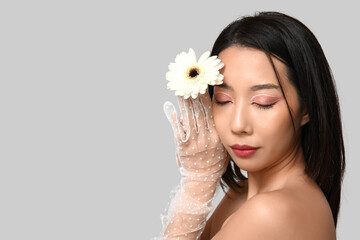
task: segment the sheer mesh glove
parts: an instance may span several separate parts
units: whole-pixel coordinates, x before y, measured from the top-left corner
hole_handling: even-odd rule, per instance
[[[151,240],[178,239],[199,239],[206,225],[206,218],[213,208],[211,203],[216,194],[217,187],[222,175],[226,170],[229,161],[229,157],[216,132],[212,114],[211,104],[211,100],[207,92],[194,99],[178,97],[178,101],[181,112],[181,117],[178,116],[172,103],[168,102],[164,103],[164,110],[174,132],[176,147],[176,157],[181,177],[180,183],[170,194],[170,202],[167,211],[161,215],[162,229],[160,236]]]

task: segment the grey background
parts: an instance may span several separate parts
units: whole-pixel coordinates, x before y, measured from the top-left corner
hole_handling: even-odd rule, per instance
[[[166,100],[175,101],[174,93],[167,90],[165,76],[168,64],[175,59],[175,55],[192,47],[199,54],[210,49],[221,30],[232,21],[241,16],[252,14],[256,11],[271,10],[281,11],[299,19],[313,31],[322,45],[336,79],[343,117],[344,137],[346,145],[347,167],[343,187],[341,208],[337,231],[338,239],[359,239],[358,222],[360,196],[358,190],[360,153],[355,151],[358,144],[359,126],[358,88],[359,84],[359,18],[354,1],[342,1],[336,4],[325,1],[128,1],[0,1],[0,239],[147,239],[157,235],[161,228],[160,215],[168,203],[170,190],[178,184],[180,177],[174,158],[174,145],[171,129],[161,107]],[[216,199],[215,204],[223,197],[221,192]]]

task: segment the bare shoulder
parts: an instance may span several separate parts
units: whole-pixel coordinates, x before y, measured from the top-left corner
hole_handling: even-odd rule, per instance
[[[220,231],[214,236],[213,240],[224,239],[228,240],[241,238],[244,239],[275,239],[279,240],[284,239],[315,239],[319,240],[326,239],[336,239],[335,229],[333,225],[331,211],[326,200],[322,194],[321,190],[307,187],[303,188],[300,187],[296,188],[289,187],[284,189],[258,194],[244,202],[240,208],[230,217],[226,221]]]
[[[247,180],[237,183],[243,188],[236,192],[230,188],[223,197],[222,199],[207,222],[205,228],[201,237],[201,239],[211,239],[221,228],[226,220],[240,208],[247,198]]]

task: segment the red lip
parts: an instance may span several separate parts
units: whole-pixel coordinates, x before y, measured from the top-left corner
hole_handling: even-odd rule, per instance
[[[245,150],[253,150],[258,148],[247,145],[241,145],[235,144],[231,146],[232,149]]]
[[[231,146],[232,149],[235,154],[240,157],[246,157],[251,155],[255,153],[257,149],[258,148],[246,145],[240,145],[236,144]]]

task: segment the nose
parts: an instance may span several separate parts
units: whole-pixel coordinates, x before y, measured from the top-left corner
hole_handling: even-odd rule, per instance
[[[231,130],[233,134],[251,134],[253,130],[251,124],[250,114],[249,114],[248,110],[248,106],[243,105],[245,104],[241,104],[239,105],[235,105],[234,111],[233,114],[231,121]]]

